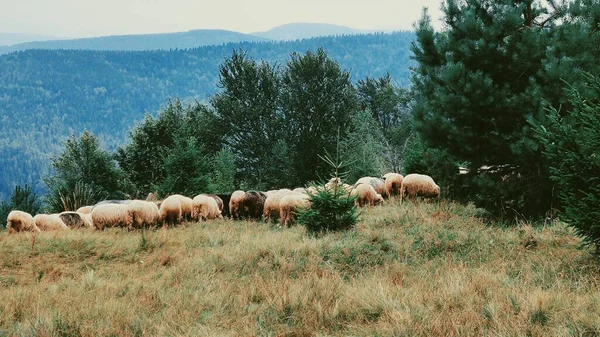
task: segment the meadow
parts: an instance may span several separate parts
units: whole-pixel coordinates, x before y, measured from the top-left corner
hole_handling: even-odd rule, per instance
[[[352,231],[314,236],[307,233],[304,227],[281,228],[263,223],[219,220],[151,231],[129,231],[118,229],[103,231],[79,230],[11,235],[0,232],[0,336],[363,336],[600,336],[600,266],[587,249],[579,249],[580,241],[566,225],[559,222],[535,226],[524,223],[515,227],[505,227],[483,222],[474,207],[443,201],[438,203],[400,202],[392,200],[378,207],[363,210],[359,224]]]

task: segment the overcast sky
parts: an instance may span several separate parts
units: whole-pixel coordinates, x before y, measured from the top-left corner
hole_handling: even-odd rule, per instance
[[[193,29],[224,29],[247,33],[266,30],[282,24],[296,22],[318,22],[338,24],[360,29],[411,29],[413,24],[419,17],[423,6],[428,6],[435,26],[439,27],[440,0],[417,1],[413,0],[218,0],[209,1],[201,0],[0,0],[0,33],[22,33],[50,35],[64,37],[78,37],[131,34],[186,31]]]

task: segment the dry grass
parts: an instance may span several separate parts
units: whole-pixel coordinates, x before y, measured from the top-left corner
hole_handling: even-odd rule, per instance
[[[218,221],[144,233],[113,230],[103,232],[73,231],[66,233],[41,233],[33,243],[31,234],[0,235],[0,336],[193,336],[554,336],[592,336],[600,334],[600,281],[598,265],[585,250],[578,250],[579,240],[562,224],[537,229],[529,226],[506,229],[487,226],[475,217],[475,209],[452,204],[391,203],[365,211],[357,230],[311,238],[302,227],[281,230],[261,223]]]

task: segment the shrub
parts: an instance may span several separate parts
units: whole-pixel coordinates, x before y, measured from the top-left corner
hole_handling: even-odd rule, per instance
[[[588,97],[583,97],[578,90],[569,86],[568,91],[571,107],[566,114],[553,107],[547,109],[546,122],[538,126],[536,135],[544,147],[543,152],[550,164],[551,178],[558,188],[558,194],[563,206],[561,218],[571,225],[579,236],[583,238],[584,244],[595,246],[596,254],[600,254],[600,190],[600,133],[600,82],[594,76],[588,75],[586,92],[594,93]]]
[[[355,197],[352,197],[340,186],[336,184],[331,188],[317,187],[317,192],[308,196],[311,204],[310,208],[300,210],[298,213],[298,223],[304,225],[312,233],[321,233],[331,231],[347,230],[353,228],[356,224],[358,220],[358,216],[357,209],[355,205]],[[333,178],[340,179],[340,170],[346,165],[339,160],[339,149],[338,151],[338,159],[334,162],[329,156],[321,157],[325,162],[334,168],[334,173]]]

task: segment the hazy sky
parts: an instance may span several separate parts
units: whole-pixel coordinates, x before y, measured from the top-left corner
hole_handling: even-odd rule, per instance
[[[193,29],[227,29],[246,33],[267,30],[278,25],[294,22],[322,22],[344,25],[361,29],[412,29],[412,23],[419,19],[422,6],[428,6],[435,26],[439,27],[439,15],[440,0],[416,1],[412,0],[242,0],[98,0],[0,0],[0,33],[26,33],[73,37],[187,31]]]

